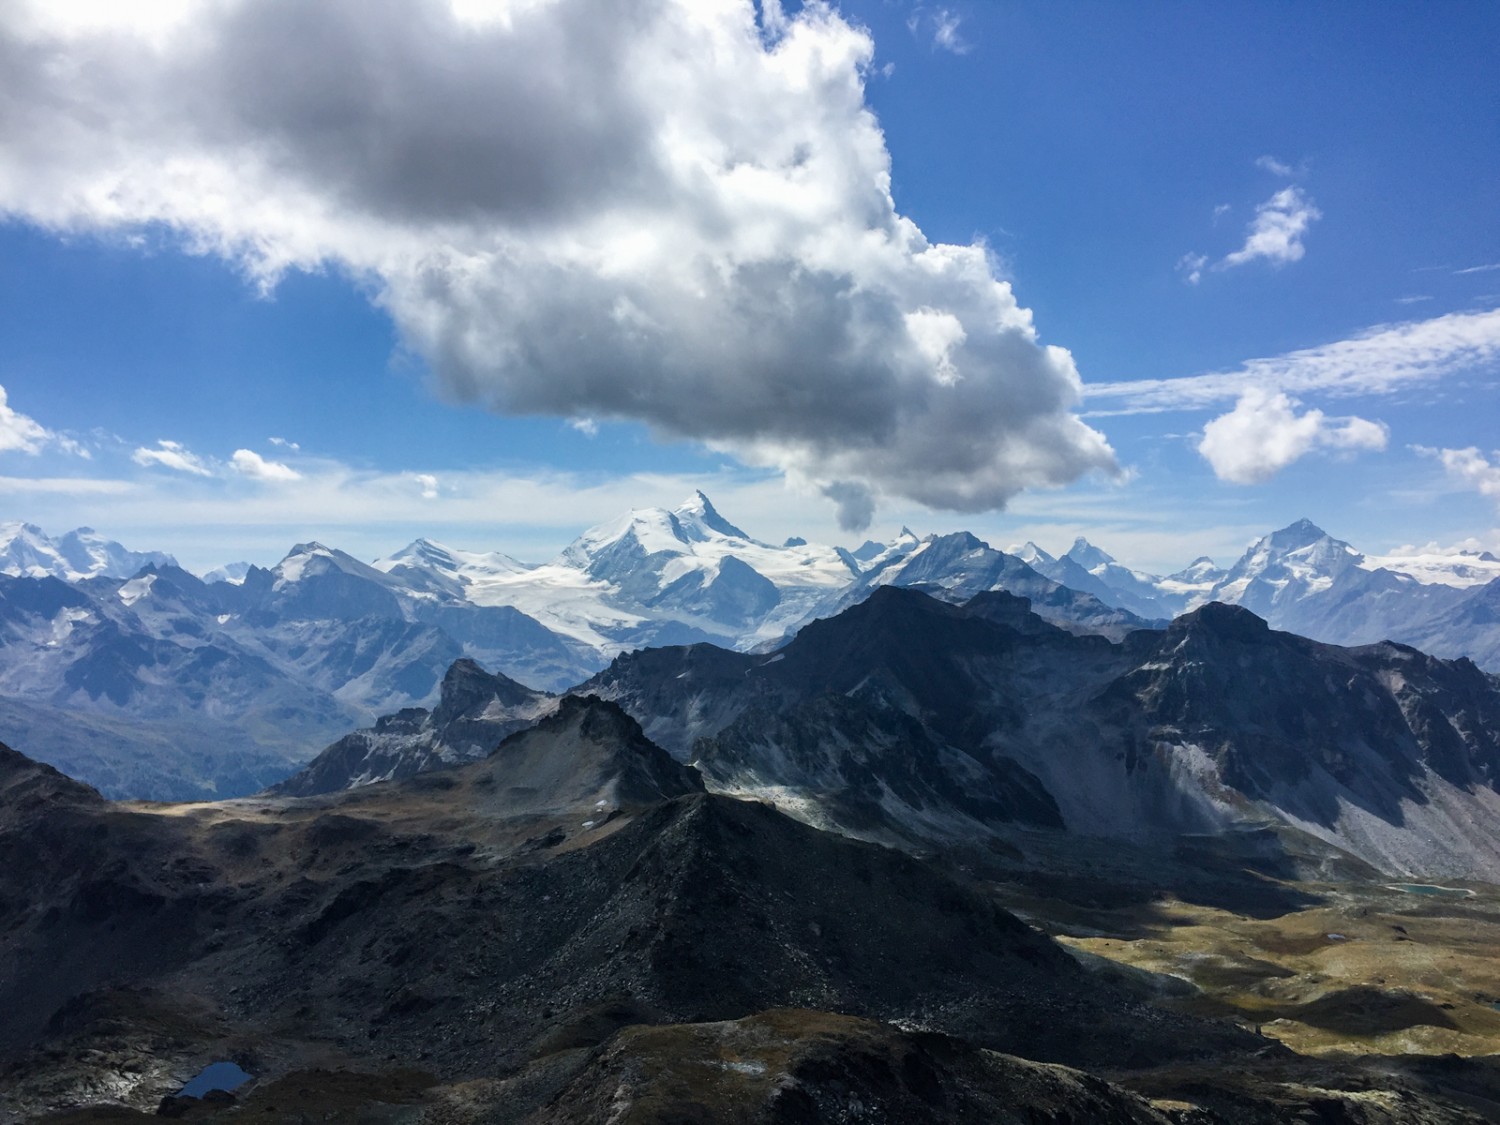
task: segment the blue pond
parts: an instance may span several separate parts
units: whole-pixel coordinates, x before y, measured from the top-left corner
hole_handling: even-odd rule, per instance
[[[203,1097],[207,1093],[214,1090],[232,1091],[254,1077],[233,1062],[224,1061],[212,1063],[187,1083],[180,1092],[179,1096]]]

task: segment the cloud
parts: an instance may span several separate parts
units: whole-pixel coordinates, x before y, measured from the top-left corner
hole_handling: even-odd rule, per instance
[[[1346,340],[1245,362],[1238,370],[1167,379],[1153,379],[1085,385],[1084,390],[1090,401],[1117,400],[1119,406],[1106,412],[1120,414],[1209,408],[1238,398],[1250,390],[1295,394],[1318,393],[1340,397],[1386,394],[1492,364],[1500,357],[1500,312],[1499,308],[1480,312],[1448,314],[1428,320],[1376,326]]]
[[[1495,461],[1488,460],[1475,446],[1459,449],[1439,449],[1417,446],[1417,452],[1437,458],[1451,477],[1488,498],[1500,500],[1500,453]]]
[[[167,440],[158,440],[157,448],[139,447],[132,453],[132,460],[138,465],[163,467],[177,472],[206,477],[214,475],[214,471],[205,460],[190,452],[179,442]]]
[[[587,437],[592,438],[598,435],[599,426],[596,420],[588,417],[569,418],[568,426]]]
[[[1190,253],[1182,257],[1177,264],[1177,269],[1184,274],[1184,279],[1188,284],[1197,285],[1201,280],[1203,269],[1207,266],[1208,258],[1203,255]]]
[[[1291,166],[1270,155],[1262,155],[1255,160],[1255,166],[1272,174],[1283,177],[1291,177],[1296,173]]]
[[[1492,263],[1464,268],[1454,271],[1455,275],[1466,275],[1500,270],[1500,263]]]
[[[271,444],[291,450],[293,452],[300,452],[301,448],[300,444],[296,442],[276,436],[273,436],[268,439]]]
[[[875,498],[867,487],[857,481],[836,481],[823,485],[820,492],[835,503],[839,525],[842,530],[852,532],[862,532],[870,525],[875,509]]]
[[[40,452],[45,445],[54,440],[56,435],[30,417],[15,410],[8,403],[8,397],[4,387],[0,387],[0,452],[19,451],[34,455]]]
[[[268,483],[287,483],[300,480],[302,475],[283,463],[265,459],[258,454],[248,449],[238,449],[231,456],[230,465],[237,472],[251,479]]]
[[[423,499],[430,500],[438,498],[439,494],[438,487],[438,479],[434,474],[418,473],[413,475],[413,479],[420,487],[420,494]]]
[[[450,397],[506,413],[645,422],[659,439],[687,439],[816,484],[859,481],[873,496],[968,512],[999,508],[1022,490],[1118,470],[1107,440],[1076,417],[1080,382],[1069,352],[1045,344],[983,246],[933,243],[892,203],[890,154],[864,93],[874,42],[823,4],[805,4],[793,15],[746,0],[465,4],[460,17],[445,1],[197,4],[143,36],[113,24],[76,26],[53,4],[35,1],[0,7],[0,211],[58,230],[174,231],[192,251],[221,255],[267,287],[288,270],[338,267],[361,279]],[[937,366],[923,332],[925,309],[953,320],[964,334]]]
[[[1217,270],[1228,269],[1258,260],[1266,260],[1277,266],[1300,260],[1305,252],[1302,239],[1312,222],[1322,217],[1312,200],[1297,186],[1283,188],[1257,207],[1255,217],[1247,229],[1246,241],[1240,249],[1229,254],[1214,266]]]
[[[960,55],[968,53],[972,47],[959,35],[960,17],[947,9],[940,9],[933,17],[933,45]]]
[[[1406,305],[1422,303],[1434,299],[1432,295],[1415,294],[1394,298],[1396,303]]]
[[[1389,432],[1383,424],[1356,417],[1329,420],[1320,410],[1310,409],[1299,415],[1296,411],[1297,401],[1284,394],[1250,391],[1243,395],[1233,410],[1207,423],[1197,448],[1219,479],[1238,484],[1261,483],[1314,450],[1380,450],[1386,447]]]

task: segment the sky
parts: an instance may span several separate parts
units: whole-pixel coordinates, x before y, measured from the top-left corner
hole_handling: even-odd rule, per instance
[[[58,533],[81,524],[201,570],[238,558],[268,564],[309,538],[373,559],[422,534],[456,546],[545,560],[586,527],[632,507],[676,503],[697,487],[752,535],[843,543],[965,528],[1001,547],[1032,539],[1056,553],[1083,534],[1131,565],[1166,573],[1205,553],[1226,564],[1256,536],[1304,516],[1374,554],[1407,544],[1500,548],[1500,91],[1491,56],[1500,28],[1496,5],[972,3],[529,0],[155,0],[137,5],[19,0],[0,11],[0,512]]]

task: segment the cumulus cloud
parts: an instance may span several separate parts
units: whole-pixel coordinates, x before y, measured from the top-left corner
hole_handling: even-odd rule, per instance
[[[893,206],[885,139],[863,96],[873,41],[821,3],[790,14],[745,0],[560,1],[452,6],[446,0],[180,3],[143,33],[118,12],[102,23],[70,19],[64,6],[33,0],[0,8],[0,211],[56,229],[174,230],[192,250],[223,256],[269,287],[287,270],[335,265],[361,278],[452,398],[511,413],[644,421],[661,438],[695,440],[816,485],[856,481],[870,493],[968,512],[1002,506],[1021,490],[1117,469],[1109,444],[1075,415],[1080,379],[1068,351],[1046,345],[981,246],[933,243]],[[946,330],[935,359],[933,326]]]
[[[4,387],[0,385],[0,452],[17,451],[33,454],[39,453],[44,446],[55,440],[57,436],[30,417],[13,409],[8,403],[8,396]]]
[[[238,449],[231,455],[230,464],[235,471],[248,478],[267,483],[287,483],[301,479],[301,474],[284,463],[266,459],[253,451],[246,449]]]
[[[1347,339],[1275,356],[1249,360],[1236,370],[1164,379],[1150,379],[1086,385],[1085,390],[1090,399],[1114,402],[1108,413],[1139,413],[1205,408],[1236,399],[1250,391],[1324,394],[1343,397],[1388,394],[1495,363],[1500,357],[1500,308],[1470,313],[1452,313],[1426,320],[1376,326]]]
[[[1302,259],[1306,251],[1301,240],[1312,223],[1323,216],[1311,200],[1298,186],[1283,188],[1257,207],[1255,216],[1248,228],[1244,245],[1218,262],[1215,269],[1227,269],[1263,259],[1277,266]]]
[[[214,475],[213,470],[205,460],[188,450],[179,441],[159,440],[156,448],[138,447],[132,454],[132,459],[136,464],[144,466],[156,466],[191,475],[208,477]]]
[[[1500,500],[1500,453],[1496,453],[1496,460],[1490,460],[1475,447],[1457,449],[1439,448],[1415,447],[1419,453],[1437,458],[1451,477],[1489,498]]]
[[[438,479],[434,474],[419,473],[413,475],[413,480],[419,485],[421,498],[429,500],[437,499],[439,495],[438,487],[439,483]]]
[[[1262,155],[1255,160],[1255,166],[1276,176],[1289,177],[1295,174],[1294,170],[1291,166],[1271,155]]]
[[[1252,391],[1242,396],[1233,410],[1208,422],[1197,450],[1209,462],[1217,478],[1237,484],[1261,483],[1314,450],[1352,451],[1385,449],[1389,435],[1385,425],[1354,416],[1333,420],[1314,408],[1298,414],[1296,401],[1284,394]]]

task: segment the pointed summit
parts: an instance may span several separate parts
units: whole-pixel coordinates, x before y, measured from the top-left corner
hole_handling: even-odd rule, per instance
[[[692,537],[701,540],[709,537],[709,533],[721,536],[750,540],[748,534],[725,519],[715,508],[707,496],[700,490],[696,490],[673,513]]]
[[[1090,543],[1086,538],[1079,536],[1063,557],[1069,558],[1091,572],[1098,568],[1108,566],[1116,561],[1111,555]]]
[[[1283,528],[1270,534],[1267,538],[1268,545],[1274,550],[1283,551],[1292,551],[1299,550],[1329,537],[1328,533],[1306,518],[1302,518]]]

